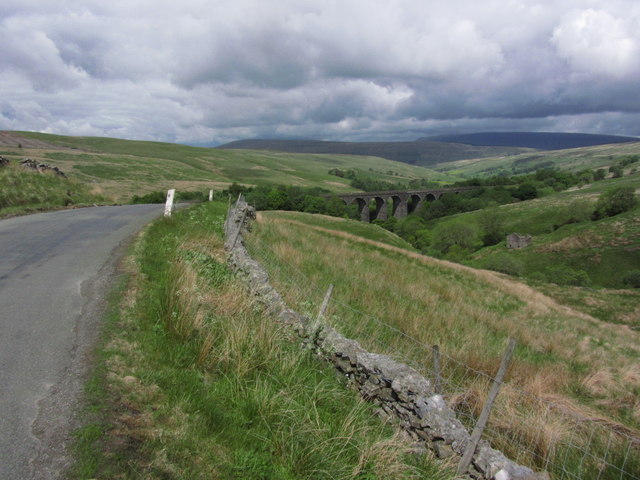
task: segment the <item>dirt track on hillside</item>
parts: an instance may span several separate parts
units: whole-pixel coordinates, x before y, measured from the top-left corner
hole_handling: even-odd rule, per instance
[[[0,147],[17,147],[39,149],[67,149],[67,148],[52,144],[41,140],[31,139],[20,135],[14,132],[6,131],[0,131]]]

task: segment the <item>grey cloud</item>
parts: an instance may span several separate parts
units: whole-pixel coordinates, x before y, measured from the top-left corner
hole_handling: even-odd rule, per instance
[[[447,131],[547,129],[639,135],[637,120],[640,109],[637,82],[640,71],[640,9],[633,0],[612,0],[605,5],[591,0],[542,1],[520,0],[502,4],[462,0],[423,2],[416,0],[373,1],[367,0],[280,0],[272,2],[187,0],[179,5],[168,0],[115,2],[69,0],[61,3],[7,0],[0,7],[0,91],[0,128],[15,128],[192,142],[225,141],[243,137],[276,136],[371,140],[407,139]]]

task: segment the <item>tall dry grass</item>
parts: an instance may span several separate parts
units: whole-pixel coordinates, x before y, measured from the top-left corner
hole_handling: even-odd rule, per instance
[[[167,282],[162,311],[165,329],[180,340],[195,345],[194,364],[203,371],[207,382],[223,384],[229,410],[240,409],[260,433],[248,430],[248,437],[258,435],[259,449],[269,452],[276,464],[284,466],[282,473],[270,476],[270,467],[265,467],[264,478],[327,478],[343,479],[378,478],[423,478],[427,472],[430,478],[446,478],[446,474],[433,465],[430,456],[418,461],[408,454],[410,444],[396,435],[373,416],[369,406],[358,400],[332,376],[321,373],[316,361],[271,320],[263,315],[247,295],[244,287],[227,272],[225,279],[212,286],[206,263],[197,255],[190,254],[173,264]],[[195,239],[179,246],[182,251],[206,253],[211,259],[224,256],[221,242]],[[299,476],[288,477],[284,471],[298,471]]]
[[[488,378],[496,371],[507,337],[516,337],[519,346],[507,380],[514,387],[503,390],[493,414],[488,435],[494,444],[512,456],[539,468],[555,469],[560,478],[573,478],[571,471],[590,469],[600,478],[616,478],[616,461],[630,468],[640,468],[637,461],[640,456],[637,411],[640,379],[634,374],[640,352],[639,334],[623,326],[606,324],[567,308],[527,286],[495,273],[450,264],[332,229],[305,224],[303,214],[297,222],[264,213],[249,240],[251,253],[266,265],[274,283],[293,307],[314,315],[328,284],[335,284],[334,299],[327,316],[336,328],[374,351],[383,352],[410,363],[429,374],[431,368],[429,346],[438,343],[446,356],[443,369],[448,382],[447,398],[470,426],[477,417],[488,391]],[[594,451],[599,452],[602,465],[595,467]]]

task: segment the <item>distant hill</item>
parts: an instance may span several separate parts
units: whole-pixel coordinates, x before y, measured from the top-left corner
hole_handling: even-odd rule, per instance
[[[640,154],[640,138],[635,141],[620,143],[613,143],[558,150],[542,151],[532,151],[528,153],[510,156],[444,162],[429,167],[435,170],[465,177],[483,177],[501,174],[524,174],[544,168],[557,168],[577,172],[586,168],[593,169],[603,168],[607,169],[613,164],[619,162],[621,157]]]
[[[422,140],[406,142],[339,142],[308,140],[278,140],[254,139],[236,141],[215,147],[221,149],[234,149],[263,150],[296,153],[342,154],[379,157],[419,166],[427,166],[451,161],[509,155],[513,155],[530,151],[530,149],[508,146],[478,146],[453,143]]]
[[[222,149],[235,149],[264,150],[297,153],[343,154],[380,157],[414,165],[429,166],[462,160],[479,159],[493,157],[507,157],[524,153],[529,153],[533,150],[556,150],[639,141],[639,138],[622,136],[568,133],[526,132],[485,132],[479,133],[425,137],[413,141],[395,142],[343,142],[308,140],[280,140],[262,139],[240,140],[215,147]]]
[[[372,180],[404,185],[415,179],[444,184],[455,182],[457,178],[444,173],[379,157],[366,157],[347,155],[321,155],[285,152],[226,150],[188,146],[177,144],[95,137],[64,136],[30,132],[0,131],[0,154],[14,163],[26,157],[59,167],[73,180],[88,184],[92,188],[116,200],[126,200],[135,195],[141,196],[150,192],[175,188],[181,191],[223,190],[235,182],[245,185],[276,184],[305,187],[319,187],[338,193],[347,193],[356,190],[350,184],[350,179],[328,173],[332,170],[353,171]],[[4,190],[4,184],[0,183],[0,198]]]
[[[446,142],[476,146],[526,147],[541,150],[556,150],[610,144],[640,141],[640,138],[623,136],[570,133],[529,132],[485,132],[479,133],[434,136],[421,138],[417,141],[434,142]]]

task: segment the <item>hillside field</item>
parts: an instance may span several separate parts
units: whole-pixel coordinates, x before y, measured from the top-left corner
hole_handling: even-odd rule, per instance
[[[633,471],[638,465],[610,457],[600,442],[611,436],[623,444],[618,449],[636,459],[632,444],[640,435],[640,372],[636,364],[640,355],[640,333],[622,325],[604,322],[560,303],[522,283],[498,273],[479,270],[424,256],[402,247],[375,226],[347,220],[339,224],[334,219],[301,213],[261,212],[248,241],[251,254],[266,266],[273,282],[292,307],[313,317],[329,284],[334,284],[334,295],[327,317],[334,328],[375,352],[385,353],[414,365],[428,375],[431,370],[431,345],[438,344],[446,356],[447,400],[463,418],[475,418],[489,389],[485,378],[496,372],[507,337],[517,338],[518,345],[508,381],[510,386],[492,415],[488,437],[515,460],[552,471],[554,478],[618,478],[616,468],[625,463]],[[602,476],[590,459],[591,454],[619,466]],[[573,449],[577,445],[589,452],[583,459]],[[562,476],[563,469],[578,477]],[[560,404],[561,412],[553,411]]]
[[[468,178],[493,176],[503,173],[510,175],[529,172],[542,168],[558,168],[575,172],[585,169],[607,168],[616,162],[617,158],[626,155],[632,155],[640,153],[640,142],[628,142],[630,143],[611,144],[552,151],[542,151],[504,156],[500,156],[478,159],[470,159],[436,164],[429,167],[440,172]]]
[[[4,132],[0,144],[0,155],[16,160],[28,157],[59,167],[71,178],[87,184],[94,190],[119,201],[126,201],[134,195],[142,195],[152,191],[173,188],[181,190],[223,190],[234,182],[248,186],[264,183],[309,187],[321,187],[336,193],[353,191],[348,179],[328,174],[329,169],[355,170],[359,175],[390,182],[407,182],[412,179],[426,179],[434,182],[449,183],[456,180],[451,176],[426,169],[380,158],[339,155],[296,154],[260,151],[212,149],[165,143],[122,140],[109,138],[60,136],[29,132]]]

